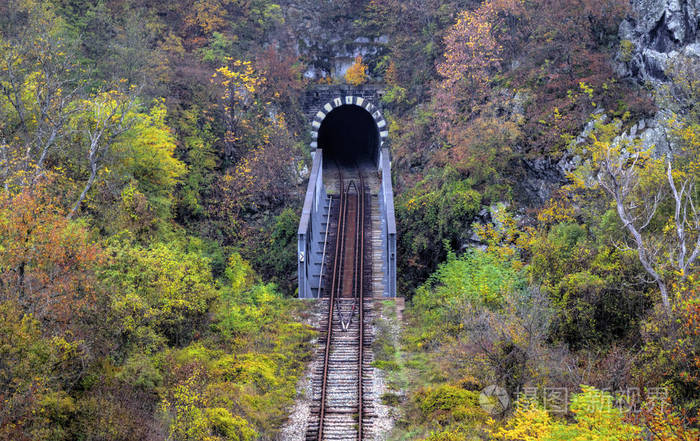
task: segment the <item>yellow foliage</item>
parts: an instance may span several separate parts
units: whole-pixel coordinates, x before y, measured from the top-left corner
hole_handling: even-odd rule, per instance
[[[224,66],[218,69],[212,78],[216,78],[220,75],[223,79],[219,81],[225,89],[224,100],[229,100],[232,98],[238,101],[244,100],[247,95],[253,95],[265,82],[265,78],[259,75],[255,70],[250,61],[234,60],[228,66]]]
[[[573,182],[569,190],[584,189],[598,189],[601,185],[609,188],[609,180],[615,178],[621,182],[634,181],[637,189],[640,194],[650,193],[659,181],[665,181],[665,165],[664,160],[655,158],[653,154],[654,147],[644,147],[639,139],[617,138],[619,134],[619,125],[615,122],[604,125],[599,122],[596,126],[596,131],[589,136],[590,142],[580,147],[581,154],[588,160],[568,176]]]
[[[564,222],[571,222],[574,218],[574,209],[567,199],[551,199],[538,214],[538,220],[542,223],[554,224]]]
[[[674,171],[679,175],[673,177],[681,179],[691,177],[696,180],[700,174],[700,124],[691,122],[678,117],[677,115],[673,115],[668,122],[669,129],[680,149],[677,155],[678,168]]]
[[[229,0],[198,0],[193,6],[189,16],[184,21],[189,25],[199,27],[206,35],[222,29],[227,25],[227,12],[225,6],[232,2]]]
[[[506,427],[500,429],[494,434],[500,439],[509,440],[532,441],[538,441],[544,439],[552,432],[554,422],[548,412],[536,404],[531,402],[518,405],[514,414],[508,423]]]
[[[627,441],[637,440],[642,428],[626,422],[623,411],[613,405],[613,397],[609,393],[598,390],[590,386],[582,385],[582,392],[574,395],[571,400],[570,409],[576,418],[576,422],[570,423],[564,421],[554,420],[546,410],[535,403],[527,402],[519,405],[513,416],[506,425],[495,433],[496,439],[515,441],[562,441],[566,440],[587,441]]]
[[[367,65],[363,63],[362,56],[357,56],[353,65],[346,71],[345,76],[346,83],[356,86],[363,84],[367,81]]]
[[[250,264],[246,261],[237,253],[233,253],[230,257],[226,271],[226,275],[230,283],[234,293],[241,293],[251,288],[254,282],[254,272]]]

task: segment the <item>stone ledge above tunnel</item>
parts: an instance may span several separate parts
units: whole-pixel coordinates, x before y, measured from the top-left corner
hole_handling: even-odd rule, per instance
[[[383,111],[382,101],[385,91],[383,86],[376,84],[365,84],[357,86],[353,86],[345,84],[318,84],[309,87],[304,94],[301,102],[303,111],[308,121],[312,121],[318,111],[322,109],[328,103],[332,103],[337,97],[343,99],[350,96],[363,99],[373,104],[377,110]]]

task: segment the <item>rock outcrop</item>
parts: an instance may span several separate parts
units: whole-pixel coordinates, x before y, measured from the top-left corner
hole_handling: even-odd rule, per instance
[[[372,66],[385,49],[388,42],[386,36],[369,34],[357,22],[363,16],[368,1],[332,0],[333,1],[300,0],[290,1],[286,0],[280,2],[284,9],[286,23],[292,28],[296,41],[297,52],[307,64],[306,77],[315,80],[326,78],[341,78],[353,63],[356,56],[362,56],[364,61]]]
[[[700,65],[700,0],[631,0],[632,14],[620,24],[619,33],[621,44],[616,59],[617,63],[617,72],[621,77],[633,79],[642,84],[648,84],[664,94],[671,90],[665,86],[672,81],[670,68],[676,60],[692,64]],[[663,108],[651,119],[639,121],[630,131],[630,135],[639,137],[645,147],[654,147],[659,156],[673,150],[667,135],[667,121],[670,111],[677,110]]]
[[[649,82],[653,84],[662,83],[668,80],[666,72],[669,62],[681,55],[698,58],[700,63],[700,0],[631,0],[632,14],[622,22],[619,32],[622,43],[617,57],[618,65],[618,74],[623,77],[632,77],[644,83]]]

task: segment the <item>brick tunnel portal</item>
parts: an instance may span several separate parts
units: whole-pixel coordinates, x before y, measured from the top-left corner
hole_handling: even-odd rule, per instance
[[[331,163],[335,162],[342,166],[365,165],[372,165],[377,166],[379,158],[379,152],[381,143],[379,129],[375,120],[369,112],[362,107],[354,105],[342,105],[332,110],[322,121],[318,133],[318,147],[322,149],[325,163]]]
[[[331,87],[310,92],[304,105],[306,113],[311,120],[311,148],[314,153],[298,231],[298,295],[302,298],[319,298],[338,291],[333,281],[341,277],[367,289],[363,295],[374,297],[396,297],[396,232],[387,123],[380,110],[371,102],[381,98],[381,93],[374,89],[359,88],[349,91]],[[357,228],[357,222],[348,221],[348,216],[364,220],[362,227]],[[356,260],[345,254],[359,249]],[[355,266],[358,262],[363,262],[360,271]],[[353,273],[352,277],[345,274],[345,269]],[[367,285],[356,280],[359,276]],[[343,253],[336,246],[342,244]],[[357,243],[366,244],[357,249]],[[342,262],[351,262],[346,268]],[[343,211],[342,218],[339,211],[342,205]]]

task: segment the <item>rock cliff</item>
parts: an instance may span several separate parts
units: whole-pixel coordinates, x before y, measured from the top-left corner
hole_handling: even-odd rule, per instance
[[[681,55],[697,58],[700,64],[700,0],[631,0],[631,15],[621,23],[619,33],[622,43],[617,57],[619,74],[624,77],[633,77],[641,82],[662,83],[668,80],[666,73],[669,62]]]
[[[362,56],[364,61],[372,66],[383,52],[388,41],[387,36],[377,35],[370,35],[357,23],[362,19],[368,0],[336,0],[328,1],[306,0],[280,1],[285,11],[285,20],[292,30],[297,40],[296,47],[299,54],[307,64],[306,77],[315,80],[326,78],[340,78],[353,63],[356,56]]]

